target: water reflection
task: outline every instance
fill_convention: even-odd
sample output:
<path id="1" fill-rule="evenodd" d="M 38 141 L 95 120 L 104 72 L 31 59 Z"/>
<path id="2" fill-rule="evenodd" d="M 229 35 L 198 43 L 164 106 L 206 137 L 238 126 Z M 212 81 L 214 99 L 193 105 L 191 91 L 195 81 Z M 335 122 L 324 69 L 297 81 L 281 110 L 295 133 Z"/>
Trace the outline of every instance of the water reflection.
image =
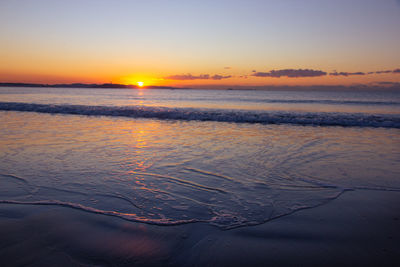
<path id="1" fill-rule="evenodd" d="M 0 122 L 4 126 L 0 132 L 0 184 L 0 200 L 61 205 L 125 218 L 131 220 L 161 224 L 170 224 L 197 221 L 206 221 L 226 228 L 247 224 L 254 224 L 302 208 L 316 205 L 333 198 L 347 188 L 400 188 L 400 168 L 398 164 L 400 139 L 399 130 L 391 129 L 324 127 L 309 127 L 278 125 L 263 125 L 205 122 L 174 122 L 153 120 L 107 117 L 93 117 L 10 112 L 4 112 Z"/>

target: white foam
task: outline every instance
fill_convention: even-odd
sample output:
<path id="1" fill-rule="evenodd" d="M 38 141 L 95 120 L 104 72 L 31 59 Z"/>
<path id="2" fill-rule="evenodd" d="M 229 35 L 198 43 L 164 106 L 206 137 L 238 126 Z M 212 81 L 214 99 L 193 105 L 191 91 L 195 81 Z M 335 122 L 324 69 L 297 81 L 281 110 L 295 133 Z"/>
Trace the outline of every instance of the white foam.
<path id="1" fill-rule="evenodd" d="M 140 106 L 122 106 L 118 107 L 104 106 L 68 105 L 35 104 L 30 103 L 0 102 L 0 110 L 9 111 L 37 112 L 55 114 L 69 114 L 95 116 L 117 116 L 139 118 L 150 118 L 166 120 L 203 121 L 229 122 L 236 123 L 288 124 L 321 126 L 366 127 L 400 128 L 400 115 L 392 114 L 380 114 L 348 113 L 326 112 L 279 112 L 253 111 L 218 109 L 175 108 Z"/>

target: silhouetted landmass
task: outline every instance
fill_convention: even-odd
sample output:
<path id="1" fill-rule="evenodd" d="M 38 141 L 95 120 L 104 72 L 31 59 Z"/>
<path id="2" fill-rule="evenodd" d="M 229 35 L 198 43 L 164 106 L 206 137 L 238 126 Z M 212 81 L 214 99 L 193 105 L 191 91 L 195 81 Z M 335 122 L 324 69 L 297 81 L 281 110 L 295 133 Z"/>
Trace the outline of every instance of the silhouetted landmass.
<path id="1" fill-rule="evenodd" d="M 0 83 L 0 86 L 5 87 L 27 87 L 50 88 L 86 88 L 131 89 L 138 89 L 142 88 L 147 89 L 201 89 L 224 90 L 252 90 L 275 91 L 373 91 L 377 90 L 394 91 L 400 91 L 400 82 L 386 82 L 378 82 L 367 84 L 343 85 L 276 85 L 247 86 L 239 85 L 229 85 L 231 86 L 223 85 L 194 85 L 191 87 L 183 87 L 155 86 L 152 85 L 148 86 L 140 87 L 136 85 L 130 85 L 109 83 L 99 84 L 72 83 L 70 84 L 49 84 L 27 83 Z"/>
<path id="2" fill-rule="evenodd" d="M 28 83 L 0 83 L 0 86 L 9 87 L 36 87 L 57 88 L 105 88 L 126 89 L 137 89 L 141 88 L 152 89 L 178 89 L 174 87 L 162 86 L 148 86 L 140 87 L 136 85 L 132 85 L 116 84 L 112 83 L 96 84 L 75 83 L 69 84 L 48 84 Z"/>

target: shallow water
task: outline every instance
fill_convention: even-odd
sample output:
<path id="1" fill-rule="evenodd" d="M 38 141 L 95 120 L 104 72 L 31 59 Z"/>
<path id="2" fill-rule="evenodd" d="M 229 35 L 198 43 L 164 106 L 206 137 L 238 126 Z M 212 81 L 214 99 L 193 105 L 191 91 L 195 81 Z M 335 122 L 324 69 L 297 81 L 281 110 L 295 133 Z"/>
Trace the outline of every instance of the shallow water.
<path id="1" fill-rule="evenodd" d="M 372 115 L 381 114 L 400 115 L 400 93 L 396 91 L 271 91 L 245 90 L 193 90 L 187 89 L 183 90 L 155 89 L 99 89 L 65 88 L 32 88 L 0 87 L 0 102 L 7 102 L 29 103 L 42 104 L 67 105 L 104 106 L 113 107 L 140 106 L 153 107 L 207 109 L 272 111 L 289 112 L 330 112 L 363 113 Z"/>
<path id="2" fill-rule="evenodd" d="M 212 121 L 150 119 L 114 116 L 91 116 L 12 111 L 0 111 L 0 202 L 42 205 L 58 205 L 111 215 L 134 221 L 164 225 L 194 222 L 206 222 L 225 229 L 240 226 L 258 224 L 300 209 L 317 206 L 335 198 L 346 190 L 362 189 L 400 191 L 400 130 L 395 128 L 369 127 L 306 126 L 290 124 L 242 123 Z M 68 100 L 61 104 L 62 94 L 58 96 L 60 101 L 50 102 L 51 97 L 45 93 L 34 96 L 49 105 L 76 105 L 93 106 L 93 102 L 83 99 L 76 102 Z M 25 102 L 24 96 L 18 101 L 4 93 L 9 101 L 31 104 L 39 101 Z M 110 99 L 99 96 L 99 104 L 105 105 Z M 113 90 L 99 90 L 112 96 Z M 202 91 L 206 99 L 211 91 Z M 398 115 L 395 110 L 385 114 Z M 354 104 L 348 104 L 350 109 L 355 109 Z M 385 105 L 384 109 L 392 110 Z"/>

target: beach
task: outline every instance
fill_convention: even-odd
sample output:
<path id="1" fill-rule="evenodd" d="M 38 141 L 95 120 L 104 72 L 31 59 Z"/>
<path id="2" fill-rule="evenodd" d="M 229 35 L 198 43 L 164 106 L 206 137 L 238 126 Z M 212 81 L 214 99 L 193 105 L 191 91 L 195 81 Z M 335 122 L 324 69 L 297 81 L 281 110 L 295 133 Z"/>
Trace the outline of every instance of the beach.
<path id="1" fill-rule="evenodd" d="M 325 266 L 400 266 L 400 55 L 399 50 L 400 0 L 296 1 L 193 0 L 157 1 L 60 1 L 42 0 L 28 1 L 0 0 L 0 267 L 45 266 Z"/>
<path id="2" fill-rule="evenodd" d="M 315 208 L 302 210 L 257 226 L 239 228 L 225 231 L 209 225 L 200 223 L 166 227 L 135 223 L 103 215 L 97 215 L 61 207 L 40 207 L 25 205 L 0 205 L 1 240 L 0 261 L 2 266 L 49 266 L 53 265 L 62 266 L 270 266 L 397 266 L 400 262 L 399 234 L 400 216 L 397 208 L 399 204 L 399 192 L 388 192 L 357 190 L 346 192 L 335 200 Z"/>
<path id="3" fill-rule="evenodd" d="M 172 90 L 62 89 L 0 88 L 4 101 L 0 103 L 0 159 L 0 215 L 1 221 L 0 262 L 2 266 L 226 266 L 395 265 L 399 262 L 399 228 L 400 175 L 399 95 L 393 92 L 356 93 L 352 92 L 264 92 L 254 91 Z"/>

